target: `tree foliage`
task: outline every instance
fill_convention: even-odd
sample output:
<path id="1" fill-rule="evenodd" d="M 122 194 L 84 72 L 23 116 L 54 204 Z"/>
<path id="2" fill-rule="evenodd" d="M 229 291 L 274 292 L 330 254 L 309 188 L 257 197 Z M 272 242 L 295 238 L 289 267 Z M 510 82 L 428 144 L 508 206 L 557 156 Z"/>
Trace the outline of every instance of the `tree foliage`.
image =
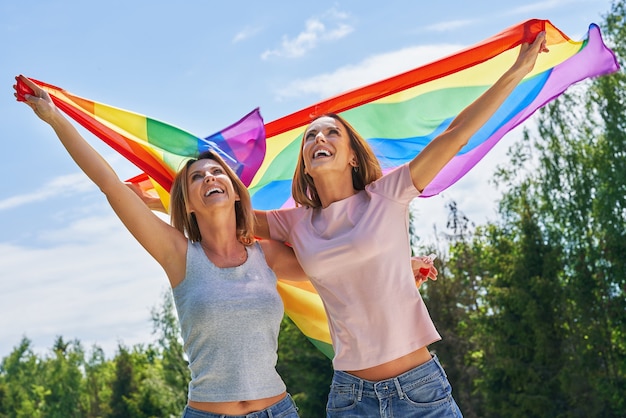
<path id="1" fill-rule="evenodd" d="M 510 152 L 510 161 L 496 173 L 498 185 L 504 189 L 497 220 L 475 228 L 454 202 L 450 202 L 448 229 L 437 242 L 419 247 L 412 241 L 415 254 L 437 253 L 438 281 L 424 284 L 420 290 L 443 340 L 430 346 L 440 359 L 452 384 L 454 396 L 466 417 L 626 417 L 626 193 L 626 75 L 622 72 L 590 81 L 572 89 L 538 113 L 536 130 L 526 130 L 524 137 Z M 96 345 L 86 354 L 79 341 L 67 341 L 59 336 L 46 356 L 34 353 L 29 339 L 23 338 L 0 364 L 0 418 L 42 417 L 179 417 L 185 403 L 189 374 L 171 297 L 168 291 L 160 308 L 151 312 L 157 343 L 130 347 L 120 344 L 112 360 Z M 300 409 L 302 418 L 323 416 L 332 371 L 331 364 L 286 318 L 281 326 L 278 369 Z M 616 53 L 622 68 L 626 62 L 626 0 L 614 1 L 602 25 L 604 37 Z"/>
<path id="2" fill-rule="evenodd" d="M 277 369 L 287 386 L 287 390 L 292 396 L 299 409 L 300 418 L 316 418 L 325 416 L 326 402 L 333 371 L 331 361 L 314 346 L 300 331 L 291 320 L 285 317 L 281 325 L 281 330 L 279 336 L 279 357 Z"/>
<path id="3" fill-rule="evenodd" d="M 447 250 L 439 260 L 440 280 L 424 288 L 424 298 L 444 339 L 430 347 L 439 355 L 452 383 L 455 397 L 466 417 L 626 417 L 626 239 L 626 76 L 622 70 L 615 74 L 595 79 L 573 88 L 538 113 L 536 130 L 526 129 L 524 137 L 510 152 L 510 161 L 497 172 L 497 183 L 504 191 L 499 207 L 498 219 L 471 232 L 455 204 L 450 206 L 452 232 L 444 236 Z M 623 69 L 626 55 L 626 2 L 614 1 L 602 25 L 604 37 L 615 52 Z"/>
<path id="4" fill-rule="evenodd" d="M 190 376 L 183 350 L 179 327 L 170 291 L 164 293 L 162 305 L 152 310 L 152 320 L 157 344 L 139 344 L 130 348 L 120 343 L 112 359 L 107 359 L 102 349 L 95 345 L 87 356 L 79 341 L 66 341 L 58 336 L 48 355 L 38 355 L 32 351 L 30 339 L 24 338 L 0 364 L 0 418 L 52 417 L 126 418 L 179 417 L 187 401 L 187 387 Z M 330 361 L 309 342 L 290 320 L 285 318 L 281 326 L 278 368 L 298 406 L 301 418 L 324 416 L 327 392 L 332 373 Z"/>

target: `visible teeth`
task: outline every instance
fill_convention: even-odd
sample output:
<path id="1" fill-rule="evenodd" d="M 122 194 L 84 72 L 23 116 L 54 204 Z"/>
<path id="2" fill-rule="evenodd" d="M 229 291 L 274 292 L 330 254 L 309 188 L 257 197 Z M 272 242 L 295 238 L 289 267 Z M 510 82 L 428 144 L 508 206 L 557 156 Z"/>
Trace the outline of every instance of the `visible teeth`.
<path id="1" fill-rule="evenodd" d="M 205 194 L 205 196 L 208 196 L 214 193 L 223 193 L 223 191 L 221 189 L 217 188 L 210 188 Z"/>
<path id="2" fill-rule="evenodd" d="M 316 158 L 320 156 L 331 156 L 330 152 L 329 151 L 324 149 L 320 149 L 320 150 L 315 151 L 314 156 L 314 158 Z"/>

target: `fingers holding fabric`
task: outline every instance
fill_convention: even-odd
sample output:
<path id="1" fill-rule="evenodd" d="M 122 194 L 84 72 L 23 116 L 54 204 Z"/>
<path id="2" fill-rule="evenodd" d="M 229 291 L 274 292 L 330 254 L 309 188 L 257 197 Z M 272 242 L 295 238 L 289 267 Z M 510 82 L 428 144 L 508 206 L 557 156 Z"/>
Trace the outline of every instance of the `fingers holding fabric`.
<path id="1" fill-rule="evenodd" d="M 18 101 L 21 101 L 31 107 L 38 117 L 47 122 L 49 122 L 56 112 L 56 107 L 48 93 L 43 89 L 26 77 L 22 75 L 18 75 L 16 78 L 16 83 L 13 87 L 15 91 L 14 95 Z"/>

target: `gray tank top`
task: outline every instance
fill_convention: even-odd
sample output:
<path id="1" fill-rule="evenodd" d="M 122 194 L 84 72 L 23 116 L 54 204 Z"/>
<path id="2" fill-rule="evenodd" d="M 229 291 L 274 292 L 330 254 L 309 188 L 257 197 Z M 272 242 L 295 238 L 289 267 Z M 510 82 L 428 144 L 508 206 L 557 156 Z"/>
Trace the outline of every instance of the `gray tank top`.
<path id="1" fill-rule="evenodd" d="M 277 341 L 280 325 L 284 312 L 283 304 L 276 287 L 276 276 L 268 266 L 259 243 L 247 247 L 248 260 L 240 266 L 229 268 L 218 268 L 206 256 L 200 244 L 188 242 L 186 273 L 184 280 L 173 289 L 173 295 L 180 322 L 185 352 L 188 357 L 191 374 L 188 396 L 191 401 L 208 402 L 220 402 L 261 399 L 278 395 L 287 389 L 275 368 L 277 359 Z"/>

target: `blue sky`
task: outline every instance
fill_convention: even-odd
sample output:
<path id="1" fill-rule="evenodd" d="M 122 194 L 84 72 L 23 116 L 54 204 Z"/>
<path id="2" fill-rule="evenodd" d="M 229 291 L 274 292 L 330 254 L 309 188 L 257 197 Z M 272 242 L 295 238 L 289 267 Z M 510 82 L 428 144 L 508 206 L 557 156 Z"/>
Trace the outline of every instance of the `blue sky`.
<path id="1" fill-rule="evenodd" d="M 13 77 L 20 73 L 53 84 L 87 98 L 140 113 L 177 125 L 200 136 L 208 136 L 259 106 L 266 123 L 332 95 L 390 76 L 452 53 L 528 18 L 547 18 L 573 39 L 581 39 L 591 22 L 598 22 L 610 9 L 610 0 L 473 1 L 457 0 L 438 2 L 360 0 L 303 2 L 291 1 L 167 1 L 157 0 L 90 2 L 74 0 L 38 0 L 0 3 L 0 140 L 5 151 L 0 170 L 0 357 L 7 356 L 25 335 L 38 353 L 47 353 L 56 336 L 80 340 L 87 350 L 95 343 L 112 356 L 119 342 L 128 345 L 153 341 L 150 309 L 159 306 L 168 283 L 164 273 L 122 226 L 100 193 L 73 164 L 51 130 L 24 105 L 15 102 L 12 93 Z M 416 212 L 425 239 L 435 224 L 441 231 L 445 226 L 445 203 L 454 199 L 473 222 L 482 223 L 494 216 L 494 202 L 499 192 L 487 181 L 495 165 L 504 159 L 507 147 L 521 132 L 519 128 L 504 139 L 468 176 L 441 195 L 421 202 Z M 125 180 L 139 172 L 92 136 L 85 134 Z"/>

